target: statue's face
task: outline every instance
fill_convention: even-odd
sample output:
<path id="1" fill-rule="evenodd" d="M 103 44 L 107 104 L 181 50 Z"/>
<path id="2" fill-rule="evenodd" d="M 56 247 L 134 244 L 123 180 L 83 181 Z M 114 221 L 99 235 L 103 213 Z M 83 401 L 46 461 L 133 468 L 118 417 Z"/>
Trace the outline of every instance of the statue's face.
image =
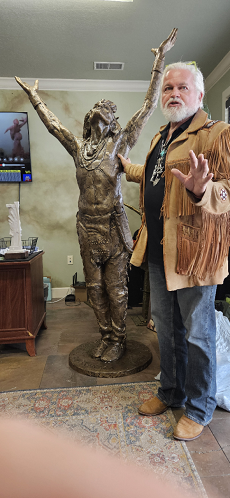
<path id="1" fill-rule="evenodd" d="M 92 125 L 100 121 L 104 121 L 105 125 L 109 125 L 114 120 L 114 116 L 113 112 L 111 108 L 108 104 L 104 103 L 98 102 L 93 108 L 91 112 L 90 119 L 90 124 Z"/>
<path id="2" fill-rule="evenodd" d="M 19 124 L 19 123 L 18 119 L 16 119 L 12 122 L 15 124 Z"/>

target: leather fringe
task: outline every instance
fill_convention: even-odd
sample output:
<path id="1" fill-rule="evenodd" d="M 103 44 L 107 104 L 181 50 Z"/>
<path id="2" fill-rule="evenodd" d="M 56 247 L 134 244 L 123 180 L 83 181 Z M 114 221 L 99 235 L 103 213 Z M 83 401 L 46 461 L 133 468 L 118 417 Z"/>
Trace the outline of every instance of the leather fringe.
<path id="1" fill-rule="evenodd" d="M 194 261 L 197 255 L 199 239 L 200 235 L 200 229 L 187 225 L 181 223 L 178 225 L 177 236 L 178 257 L 177 266 L 177 273 L 183 275 L 188 275 L 188 269 L 192 261 Z"/>
<path id="2" fill-rule="evenodd" d="M 222 131 L 218 136 L 214 142 L 212 149 L 204 154 L 208 161 L 209 165 L 209 169 L 214 175 L 213 180 L 227 179 L 228 180 L 230 179 L 229 170 L 229 164 L 225 161 L 226 155 L 226 151 L 230 156 L 230 127 Z"/>
<path id="3" fill-rule="evenodd" d="M 213 275 L 222 267 L 225 259 L 228 255 L 229 249 L 229 231 L 230 217 L 229 213 L 224 213 L 220 215 L 213 215 L 202 209 L 202 231 L 200 237 L 200 242 L 198 250 L 197 260 L 192 273 L 202 280 L 205 279 L 208 274 Z"/>
<path id="4" fill-rule="evenodd" d="M 207 275 L 214 275 L 223 265 L 225 260 L 228 256 L 230 241 L 230 212 L 219 215 L 210 214 L 203 207 L 201 211 L 202 217 L 202 230 L 200 234 L 200 241 L 196 260 L 193 269 L 188 269 L 195 275 L 202 280 L 206 278 Z M 205 154 L 209 163 L 209 170 L 214 173 L 214 181 L 225 179 L 230 180 L 228 165 L 225 160 L 227 150 L 230 155 L 230 129 L 226 127 L 218 136 L 214 142 L 212 149 Z"/>
<path id="5" fill-rule="evenodd" d="M 170 205 L 170 194 L 173 180 L 175 183 L 175 193 L 177 201 L 177 210 L 176 217 L 183 216 L 192 215 L 200 212 L 200 208 L 194 205 L 189 198 L 183 185 L 179 182 L 180 181 L 172 176 L 171 169 L 175 167 L 180 170 L 183 174 L 188 175 L 190 168 L 189 158 L 185 160 L 170 162 L 164 174 L 165 178 L 165 194 L 160 214 L 166 218 L 170 217 L 169 207 Z M 226 150 L 230 156 L 230 127 L 222 131 L 218 136 L 214 142 L 212 148 L 204 153 L 204 157 L 208 159 L 209 167 L 210 172 L 214 173 L 213 182 L 222 179 L 230 180 L 229 165 L 225 162 Z"/>
<path id="6" fill-rule="evenodd" d="M 171 168 L 176 168 L 180 170 L 183 174 L 188 175 L 190 168 L 189 160 L 180 161 L 170 162 L 170 164 L 164 173 L 165 179 L 165 193 L 163 203 L 161 209 L 161 215 L 168 219 L 170 216 L 169 208 L 170 204 L 170 195 L 171 191 L 172 181 L 174 181 L 175 198 L 177 199 L 177 210 L 176 217 L 183 216 L 192 215 L 198 212 L 200 212 L 200 208 L 197 208 L 191 201 L 188 196 L 184 187 L 179 180 L 174 177 L 171 172 Z"/>
<path id="7" fill-rule="evenodd" d="M 197 276 L 200 280 L 204 280 L 209 275 L 213 275 L 223 266 L 224 262 L 228 255 L 230 239 L 230 213 L 224 213 L 220 215 L 213 215 L 202 209 L 202 230 L 191 227 L 190 228 L 197 231 L 194 236 L 187 237 L 185 233 L 181 233 L 181 227 L 186 226 L 180 223 L 178 230 L 178 257 L 177 272 L 180 274 L 190 276 Z"/>

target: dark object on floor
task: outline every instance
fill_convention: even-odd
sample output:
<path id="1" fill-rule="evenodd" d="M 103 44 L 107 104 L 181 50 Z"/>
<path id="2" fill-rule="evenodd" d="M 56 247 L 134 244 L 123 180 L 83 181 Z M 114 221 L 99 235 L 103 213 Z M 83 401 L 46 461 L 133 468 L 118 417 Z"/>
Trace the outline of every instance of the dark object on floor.
<path id="1" fill-rule="evenodd" d="M 74 302 L 75 300 L 75 295 L 73 294 L 68 294 L 65 298 L 65 302 Z"/>

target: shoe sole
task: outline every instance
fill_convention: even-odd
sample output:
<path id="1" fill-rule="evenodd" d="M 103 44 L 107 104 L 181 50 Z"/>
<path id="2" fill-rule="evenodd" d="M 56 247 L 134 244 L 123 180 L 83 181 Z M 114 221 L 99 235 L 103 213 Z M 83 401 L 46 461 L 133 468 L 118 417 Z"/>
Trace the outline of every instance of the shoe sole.
<path id="1" fill-rule="evenodd" d="M 165 412 L 166 410 L 167 412 L 168 407 L 165 408 L 165 409 L 159 412 L 155 413 L 147 413 L 141 412 L 138 408 L 138 412 L 140 415 L 149 416 L 156 416 L 161 414 Z"/>
<path id="2" fill-rule="evenodd" d="M 188 438 L 178 437 L 174 435 L 173 434 L 174 439 L 181 441 L 191 441 L 197 439 L 203 432 L 203 428 L 202 431 L 196 436 L 192 438 Z"/>

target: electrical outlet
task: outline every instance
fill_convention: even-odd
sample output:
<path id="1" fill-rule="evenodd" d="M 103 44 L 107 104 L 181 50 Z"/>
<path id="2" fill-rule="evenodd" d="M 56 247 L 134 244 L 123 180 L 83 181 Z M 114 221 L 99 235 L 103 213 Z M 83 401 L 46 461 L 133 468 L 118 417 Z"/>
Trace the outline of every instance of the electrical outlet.
<path id="1" fill-rule="evenodd" d="M 67 264 L 72 265 L 73 265 L 73 255 L 68 255 L 67 258 Z"/>

